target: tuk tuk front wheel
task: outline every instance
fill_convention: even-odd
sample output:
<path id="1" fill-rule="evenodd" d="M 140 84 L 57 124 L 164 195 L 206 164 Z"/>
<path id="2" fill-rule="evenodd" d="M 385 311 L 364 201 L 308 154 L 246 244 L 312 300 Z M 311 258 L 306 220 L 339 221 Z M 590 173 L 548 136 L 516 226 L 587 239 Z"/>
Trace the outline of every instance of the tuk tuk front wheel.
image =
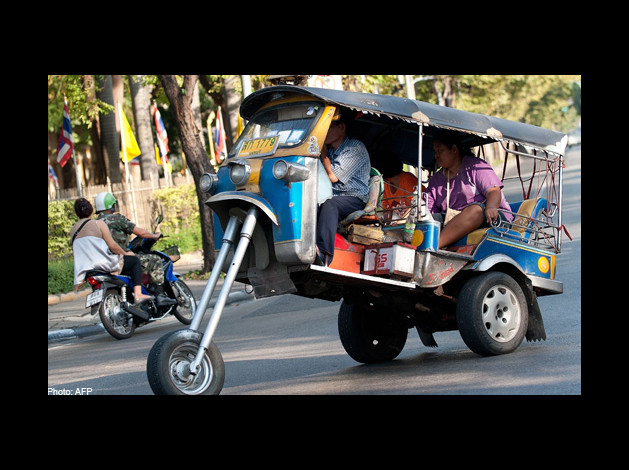
<path id="1" fill-rule="evenodd" d="M 392 312 L 375 311 L 359 304 L 350 304 L 343 301 L 339 310 L 338 323 L 339 335 L 343 346 L 349 356 L 358 362 L 365 363 L 374 363 L 392 360 L 400 354 L 407 340 L 408 328 Z"/>
<path id="2" fill-rule="evenodd" d="M 483 356 L 487 356 L 511 353 L 519 347 L 525 335 L 528 325 L 528 310 L 525 296 L 519 284 L 510 276 L 501 272 L 486 272 L 469 279 L 463 286 L 457 302 L 456 318 L 460 334 L 466 345 L 474 352 Z"/>
<path id="3" fill-rule="evenodd" d="M 212 341 L 200 364 L 200 369 L 196 375 L 190 374 L 190 367 L 196 356 L 203 335 L 199 332 L 187 329 L 173 331 L 163 336 L 154 344 L 149 353 L 147 360 L 147 378 L 154 395 L 218 395 L 222 389 L 225 375 L 225 370 L 222 356 L 216 345 Z"/>

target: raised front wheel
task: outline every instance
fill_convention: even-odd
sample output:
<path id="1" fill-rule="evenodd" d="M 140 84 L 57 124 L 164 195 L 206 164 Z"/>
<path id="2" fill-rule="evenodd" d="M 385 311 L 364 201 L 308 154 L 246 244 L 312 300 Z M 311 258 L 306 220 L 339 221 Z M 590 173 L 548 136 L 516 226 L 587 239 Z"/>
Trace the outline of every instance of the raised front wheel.
<path id="1" fill-rule="evenodd" d="M 225 375 L 223 357 L 213 341 L 205 353 L 198 373 L 194 375 L 190 373 L 190 367 L 197 353 L 202 334 L 196 331 L 185 329 L 174 331 L 161 337 L 151 348 L 147 361 L 147 377 L 152 390 L 157 395 L 218 395 L 222 389 Z"/>

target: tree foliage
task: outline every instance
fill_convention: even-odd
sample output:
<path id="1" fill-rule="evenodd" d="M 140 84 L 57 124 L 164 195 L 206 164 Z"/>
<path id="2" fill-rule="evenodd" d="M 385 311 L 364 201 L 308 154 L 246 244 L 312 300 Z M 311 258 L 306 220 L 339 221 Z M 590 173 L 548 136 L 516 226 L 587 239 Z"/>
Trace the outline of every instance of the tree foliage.
<path id="1" fill-rule="evenodd" d="M 73 225 L 77 222 L 78 218 L 74 212 L 74 201 L 52 201 L 48 203 L 48 259 L 62 258 L 72 254 L 72 250 L 68 234 Z"/>

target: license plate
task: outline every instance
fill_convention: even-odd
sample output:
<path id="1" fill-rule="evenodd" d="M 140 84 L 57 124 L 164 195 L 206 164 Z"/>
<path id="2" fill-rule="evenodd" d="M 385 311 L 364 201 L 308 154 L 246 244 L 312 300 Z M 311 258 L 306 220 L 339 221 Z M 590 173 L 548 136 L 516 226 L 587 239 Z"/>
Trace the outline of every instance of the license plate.
<path id="1" fill-rule="evenodd" d="M 279 136 L 274 136 L 252 139 L 243 141 L 237 156 L 239 157 L 262 156 L 270 155 L 274 153 L 279 143 Z"/>
<path id="2" fill-rule="evenodd" d="M 89 294 L 86 298 L 86 308 L 98 303 L 101 302 L 104 296 L 104 289 L 99 289 Z"/>

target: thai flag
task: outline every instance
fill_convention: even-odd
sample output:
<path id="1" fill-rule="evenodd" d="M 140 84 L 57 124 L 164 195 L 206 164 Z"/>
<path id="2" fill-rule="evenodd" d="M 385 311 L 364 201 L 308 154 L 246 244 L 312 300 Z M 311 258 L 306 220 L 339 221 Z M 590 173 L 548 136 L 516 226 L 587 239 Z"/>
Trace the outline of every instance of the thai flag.
<path id="1" fill-rule="evenodd" d="M 168 163 L 168 159 L 167 155 L 169 151 L 168 138 L 166 130 L 162 119 L 157 106 L 154 106 L 154 120 L 156 128 L 157 139 L 159 148 L 159 152 L 161 156 L 164 160 L 164 162 Z"/>
<path id="2" fill-rule="evenodd" d="M 216 122 L 215 141 L 216 162 L 220 165 L 227 153 L 226 146 L 226 135 L 223 123 L 221 108 L 219 105 L 217 112 Z"/>
<path id="3" fill-rule="evenodd" d="M 58 178 L 55 173 L 54 170 L 50 164 L 49 162 L 48 165 L 49 177 L 53 179 L 56 188 L 59 188 L 59 182 Z"/>
<path id="4" fill-rule="evenodd" d="M 69 114 L 68 109 L 67 102 L 64 98 L 63 125 L 62 130 L 60 134 L 58 146 L 58 155 L 57 160 L 61 167 L 63 167 L 72 155 L 73 149 L 73 138 Z"/>

